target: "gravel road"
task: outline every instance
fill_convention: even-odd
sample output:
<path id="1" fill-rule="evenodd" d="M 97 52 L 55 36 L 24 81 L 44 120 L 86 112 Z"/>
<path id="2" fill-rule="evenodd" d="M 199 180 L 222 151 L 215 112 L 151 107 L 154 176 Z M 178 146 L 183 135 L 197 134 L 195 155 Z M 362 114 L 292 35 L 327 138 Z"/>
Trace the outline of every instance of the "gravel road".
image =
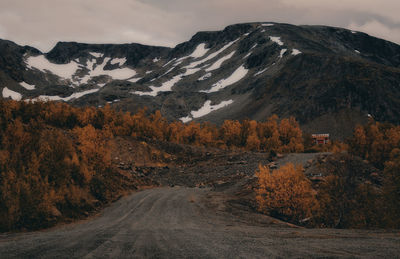
<path id="1" fill-rule="evenodd" d="M 307 229 L 292 227 L 266 216 L 249 212 L 243 214 L 231 212 L 225 205 L 223 194 L 206 189 L 180 187 L 160 188 L 142 191 L 123 198 L 108 207 L 97 218 L 38 232 L 0 234 L 0 258 L 7 258 L 188 258 L 254 258 L 287 257 L 332 257 L 395 258 L 400 255 L 400 234 L 395 232 L 355 230 L 319 229 Z"/>

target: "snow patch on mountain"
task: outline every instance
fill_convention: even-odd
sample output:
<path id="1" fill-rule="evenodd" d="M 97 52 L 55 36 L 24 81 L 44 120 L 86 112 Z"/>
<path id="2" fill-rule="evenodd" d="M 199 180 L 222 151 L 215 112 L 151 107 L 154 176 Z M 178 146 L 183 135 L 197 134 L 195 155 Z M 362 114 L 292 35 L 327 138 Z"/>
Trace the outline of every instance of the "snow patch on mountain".
<path id="1" fill-rule="evenodd" d="M 114 58 L 109 62 L 113 65 L 118 64 L 120 66 L 121 66 L 126 63 L 127 59 L 125 57 L 123 58 Z"/>
<path id="2" fill-rule="evenodd" d="M 202 92 L 209 93 L 221 91 L 220 90 L 239 81 L 244 78 L 247 74 L 248 73 L 248 69 L 247 69 L 242 65 L 231 74 L 228 78 L 224 79 L 223 79 L 212 85 L 211 89 L 207 90 L 203 90 L 199 92 Z"/>
<path id="3" fill-rule="evenodd" d="M 268 67 L 254 74 L 254 78 L 255 77 L 263 73 L 268 70 Z"/>
<path id="4" fill-rule="evenodd" d="M 191 75 L 201 70 L 201 68 L 187 68 L 185 73 L 182 75 L 185 76 Z"/>
<path id="5" fill-rule="evenodd" d="M 242 59 L 246 59 L 248 57 L 253 53 L 251 52 L 249 52 L 249 53 L 242 58 Z"/>
<path id="6" fill-rule="evenodd" d="M 153 91 L 148 92 L 138 91 L 130 92 L 133 94 L 143 96 L 158 96 L 156 95 L 160 92 L 166 92 L 171 91 L 173 86 L 182 79 L 182 75 L 177 75 L 168 81 L 164 82 L 160 87 L 153 86 L 149 86 L 149 88 Z"/>
<path id="7" fill-rule="evenodd" d="M 202 81 L 207 79 L 211 77 L 213 75 L 211 74 L 213 73 L 209 72 L 205 74 L 199 78 L 198 77 L 198 81 Z"/>
<path id="8" fill-rule="evenodd" d="M 136 75 L 136 71 L 132 69 L 128 68 L 119 68 L 111 70 L 104 70 L 104 68 L 111 58 L 107 57 L 108 58 L 105 58 L 102 64 L 96 66 L 94 69 L 90 70 L 88 67 L 89 71 L 89 75 L 87 75 L 91 78 L 98 76 L 104 75 L 112 77 L 113 79 L 120 80 L 125 80 L 132 77 Z"/>
<path id="9" fill-rule="evenodd" d="M 4 87 L 2 91 L 2 94 L 3 98 L 11 98 L 12 100 L 19 101 L 22 99 L 22 95 L 19 93 L 11 90 L 6 87 Z"/>
<path id="10" fill-rule="evenodd" d="M 143 78 L 140 77 L 138 78 L 132 78 L 125 81 L 128 81 L 134 83 L 138 82 L 138 81 Z"/>
<path id="11" fill-rule="evenodd" d="M 302 52 L 297 49 L 293 49 L 291 53 L 291 54 L 295 56 L 301 54 Z"/>
<path id="12" fill-rule="evenodd" d="M 281 41 L 280 37 L 269 36 L 270 40 L 276 43 L 280 46 L 282 46 L 285 44 Z"/>
<path id="13" fill-rule="evenodd" d="M 249 51 L 250 51 L 248 54 L 243 57 L 243 59 L 245 59 L 251 55 L 252 54 L 252 50 L 258 45 L 257 43 L 255 44 L 251 47 Z"/>
<path id="14" fill-rule="evenodd" d="M 94 57 L 99 58 L 103 56 L 103 54 L 102 53 L 94 52 L 90 52 L 88 53 Z"/>
<path id="15" fill-rule="evenodd" d="M 188 56 L 195 58 L 199 58 L 203 56 L 207 53 L 209 49 L 205 48 L 206 44 L 204 43 L 200 43 L 202 44 L 199 44 L 193 52 L 193 53 Z"/>
<path id="16" fill-rule="evenodd" d="M 67 97 L 54 96 L 50 96 L 42 95 L 38 97 L 33 99 L 32 101 L 69 101 L 73 99 L 77 99 L 89 94 L 91 94 L 99 91 L 101 89 L 99 88 L 95 89 L 92 89 L 80 92 L 73 93 L 73 94 Z"/>
<path id="17" fill-rule="evenodd" d="M 287 51 L 287 49 L 282 49 L 280 52 L 280 54 L 279 58 L 282 58 L 283 56 Z"/>
<path id="18" fill-rule="evenodd" d="M 192 120 L 192 117 L 188 116 L 184 117 L 179 118 L 179 120 L 180 120 L 184 123 L 186 123 Z"/>
<path id="19" fill-rule="evenodd" d="M 86 61 L 86 68 L 90 70 L 93 70 L 95 65 L 96 65 L 96 61 L 95 59 L 91 59 Z M 85 66 L 81 66 L 81 68 L 84 68 Z"/>
<path id="20" fill-rule="evenodd" d="M 165 73 L 158 77 L 160 78 L 169 73 L 177 67 L 175 66 L 172 67 L 165 72 Z"/>
<path id="21" fill-rule="evenodd" d="M 215 53 L 217 53 L 217 55 L 222 52 L 226 49 L 228 48 L 238 41 L 240 38 L 237 38 L 237 39 L 230 42 L 223 47 Z"/>
<path id="22" fill-rule="evenodd" d="M 35 89 L 35 85 L 31 85 L 23 81 L 24 82 L 18 83 L 27 90 L 34 90 Z"/>
<path id="23" fill-rule="evenodd" d="M 233 103 L 233 100 L 223 101 L 220 103 L 216 105 L 211 105 L 211 101 L 209 100 L 208 99 L 200 109 L 196 111 L 192 111 L 191 114 L 193 118 L 197 118 L 202 117 L 212 112 L 213 111 L 215 111 L 229 105 Z"/>
<path id="24" fill-rule="evenodd" d="M 223 62 L 225 62 L 225 61 L 230 59 L 234 55 L 236 51 L 232 51 L 231 53 L 219 59 L 204 71 L 209 72 L 220 68 Z"/>
<path id="25" fill-rule="evenodd" d="M 223 47 L 217 51 L 200 60 L 194 62 L 183 68 L 193 68 L 210 60 L 214 58 L 224 51 L 225 50 L 234 44 L 238 39 L 235 40 L 227 44 Z"/>
<path id="26" fill-rule="evenodd" d="M 233 100 L 223 101 L 220 103 L 215 105 L 211 105 L 211 101 L 209 100 L 207 100 L 199 110 L 195 111 L 191 111 L 190 115 L 189 116 L 180 118 L 181 121 L 185 123 L 190 121 L 194 118 L 199 118 L 204 116 L 212 112 L 220 109 L 229 105 L 233 103 Z"/>
<path id="27" fill-rule="evenodd" d="M 174 62 L 174 66 L 176 66 L 183 62 L 184 60 L 189 58 L 192 56 L 189 55 L 187 56 L 185 56 L 178 59 Z"/>
<path id="28" fill-rule="evenodd" d="M 173 58 L 173 59 L 164 64 L 162 67 L 165 67 L 176 60 L 176 58 Z"/>
<path id="29" fill-rule="evenodd" d="M 111 70 L 105 70 L 104 68 L 109 61 L 111 65 L 112 64 L 117 64 L 122 65 L 126 62 L 126 58 L 119 58 L 111 59 L 110 57 L 104 58 L 102 64 L 96 66 L 96 61 L 92 59 L 86 61 L 86 68 L 90 71 L 88 74 L 80 78 L 74 76 L 77 70 L 85 68 L 85 66 L 80 65 L 75 60 L 67 64 L 57 64 L 53 63 L 46 59 L 44 55 L 37 56 L 33 56 L 29 57 L 26 61 L 28 68 L 33 69 L 37 69 L 43 72 L 48 71 L 57 76 L 61 78 L 68 79 L 72 80 L 76 82 L 78 81 L 82 84 L 87 84 L 90 79 L 94 77 L 104 75 L 109 76 L 113 79 L 118 80 L 125 80 L 132 77 L 136 75 L 136 71 L 132 69 L 128 68 L 119 68 Z M 97 53 L 89 52 L 93 56 L 99 56 L 101 53 Z"/>
<path id="30" fill-rule="evenodd" d="M 57 64 L 50 62 L 44 55 L 41 55 L 37 56 L 30 56 L 26 61 L 28 68 L 33 69 L 37 69 L 43 72 L 48 71 L 62 78 L 64 78 L 71 79 L 73 74 L 78 70 L 79 66 L 75 61 L 71 62 L 67 64 Z"/>
<path id="31" fill-rule="evenodd" d="M 192 53 L 186 56 L 184 56 L 176 60 L 174 65 L 176 66 L 181 63 L 186 59 L 191 58 L 199 58 L 203 56 L 207 53 L 209 49 L 205 48 L 206 43 L 202 43 L 198 45 Z"/>

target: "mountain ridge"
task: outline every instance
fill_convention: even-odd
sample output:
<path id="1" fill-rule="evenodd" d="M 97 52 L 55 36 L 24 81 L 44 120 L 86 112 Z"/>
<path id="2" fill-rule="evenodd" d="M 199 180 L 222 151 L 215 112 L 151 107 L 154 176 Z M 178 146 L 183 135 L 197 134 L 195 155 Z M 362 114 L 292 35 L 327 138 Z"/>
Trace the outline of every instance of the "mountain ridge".
<path id="1" fill-rule="evenodd" d="M 91 44 L 72 42 L 59 42 L 46 54 L 33 48 L 0 41 L 0 87 L 3 98 L 30 99 L 37 98 L 66 101 L 76 105 L 102 106 L 108 103 L 118 109 L 134 112 L 145 106 L 151 111 L 159 110 L 170 120 L 179 119 L 185 122 L 193 120 L 220 123 L 226 119 L 250 119 L 263 120 L 275 113 L 282 117 L 295 116 L 307 132 L 327 132 L 340 139 L 351 134 L 350 128 L 359 123 L 365 123 L 370 116 L 379 121 L 400 122 L 400 45 L 373 37 L 363 33 L 335 27 L 302 25 L 298 26 L 287 24 L 266 22 L 230 25 L 221 31 L 205 31 L 194 34 L 189 41 L 178 44 L 174 48 L 151 46 L 133 43 L 129 44 Z"/>

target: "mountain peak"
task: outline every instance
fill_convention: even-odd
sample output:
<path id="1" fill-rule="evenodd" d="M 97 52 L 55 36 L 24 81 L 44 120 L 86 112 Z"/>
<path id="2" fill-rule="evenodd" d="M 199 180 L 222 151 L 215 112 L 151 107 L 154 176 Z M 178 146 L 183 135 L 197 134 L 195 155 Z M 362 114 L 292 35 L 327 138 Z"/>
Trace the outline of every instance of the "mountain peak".
<path id="1" fill-rule="evenodd" d="M 209 121 L 219 123 L 226 119 L 245 119 L 264 120 L 272 114 L 277 114 L 281 117 L 295 116 L 307 131 L 330 132 L 332 136 L 343 137 L 350 133 L 355 124 L 367 121 L 369 113 L 380 121 L 400 122 L 400 45 L 372 37 L 367 34 L 328 26 L 300 26 L 270 22 L 254 22 L 231 25 L 219 31 L 205 31 L 196 33 L 191 39 L 172 48 L 149 46 L 134 43 L 128 44 L 92 44 L 72 42 L 60 42 L 47 54 L 32 51 L 25 55 L 27 47 L 14 46 L 2 49 L 4 57 L 12 57 L 0 61 L 0 82 L 4 82 L 0 89 L 7 87 L 7 97 L 13 91 L 24 99 L 41 98 L 66 101 L 78 105 L 92 105 L 101 106 L 109 103 L 116 108 L 133 112 L 145 106 L 152 110 L 159 109 L 169 119 Z"/>

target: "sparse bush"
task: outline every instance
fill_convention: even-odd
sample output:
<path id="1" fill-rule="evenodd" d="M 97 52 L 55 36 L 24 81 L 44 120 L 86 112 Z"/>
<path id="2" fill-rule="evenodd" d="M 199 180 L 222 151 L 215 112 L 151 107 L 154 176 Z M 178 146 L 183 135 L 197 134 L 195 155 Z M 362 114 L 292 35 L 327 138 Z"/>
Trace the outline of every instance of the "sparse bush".
<path id="1" fill-rule="evenodd" d="M 319 202 L 319 208 L 316 222 L 318 226 L 326 227 L 345 228 L 364 228 L 381 226 L 383 211 L 380 205 L 380 195 L 376 188 L 368 182 L 362 183 L 358 183 L 348 177 L 341 177 L 337 175 L 329 175 L 325 179 L 318 189 L 318 193 L 317 198 Z"/>

